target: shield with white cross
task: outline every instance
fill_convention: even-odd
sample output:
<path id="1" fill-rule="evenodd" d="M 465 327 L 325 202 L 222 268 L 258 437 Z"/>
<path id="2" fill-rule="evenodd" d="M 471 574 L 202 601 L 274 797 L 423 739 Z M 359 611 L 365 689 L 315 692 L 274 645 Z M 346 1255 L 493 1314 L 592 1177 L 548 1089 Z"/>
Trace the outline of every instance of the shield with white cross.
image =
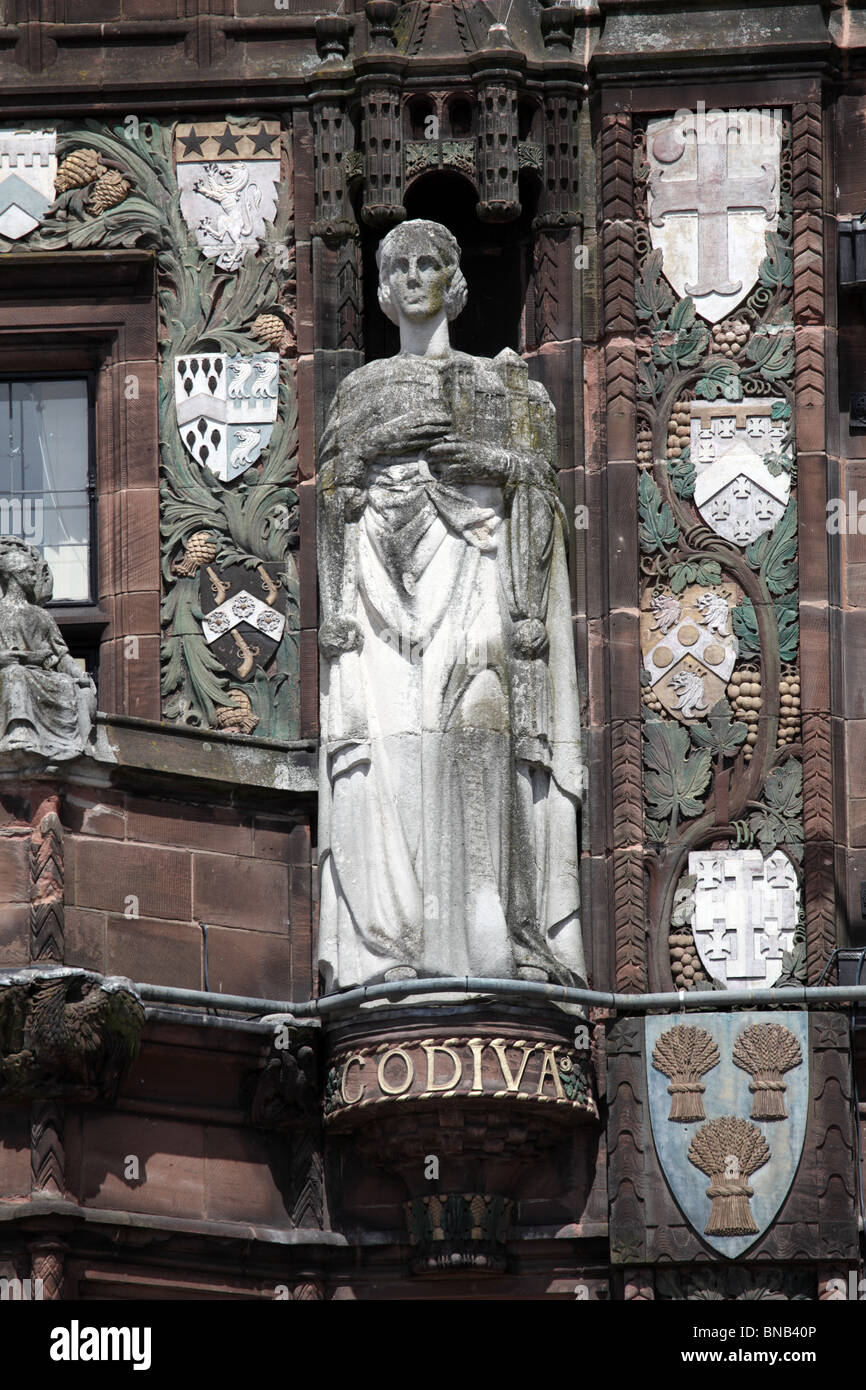
<path id="1" fill-rule="evenodd" d="M 270 441 L 278 407 L 279 355 L 267 352 L 249 355 L 201 352 L 175 358 L 175 397 L 178 425 L 184 446 L 196 461 L 225 482 L 234 480 L 256 462 Z"/>
<path id="2" fill-rule="evenodd" d="M 723 697 L 738 655 L 738 640 L 733 633 L 731 610 L 740 600 L 743 592 L 733 582 L 720 585 L 690 585 L 678 594 L 666 587 L 647 586 L 641 602 L 640 635 L 643 663 L 653 692 L 668 713 L 687 724 L 706 718 L 713 706 Z"/>
<path id="3" fill-rule="evenodd" d="M 704 111 L 700 102 L 697 111 L 651 120 L 647 128 L 648 210 L 652 246 L 663 251 L 663 272 L 678 296 L 692 296 L 698 314 L 715 324 L 745 299 L 758 279 L 761 262 L 767 254 L 765 235 L 778 227 L 782 115 L 767 111 Z"/>
<path id="4" fill-rule="evenodd" d="M 760 850 L 693 851 L 689 856 L 689 875 L 696 875 L 692 928 L 697 952 L 710 977 L 729 988 L 758 989 L 773 987 L 783 969 L 783 953 L 792 951 L 799 913 L 800 889 L 795 867 L 784 851 L 778 850 L 765 859 Z"/>
<path id="5" fill-rule="evenodd" d="M 695 471 L 694 502 L 702 517 L 715 533 L 744 548 L 762 534 L 773 529 L 782 517 L 789 501 L 793 453 L 786 423 L 788 404 L 780 399 L 746 399 L 740 402 L 691 402 L 690 454 Z"/>
<path id="6" fill-rule="evenodd" d="M 735 1259 L 756 1244 L 779 1213 L 790 1191 L 803 1151 L 809 1103 L 809 1014 L 775 1009 L 771 1012 L 685 1012 L 647 1017 L 644 1022 L 647 1087 L 653 1142 L 666 1182 L 683 1216 L 706 1245 L 726 1258 Z"/>

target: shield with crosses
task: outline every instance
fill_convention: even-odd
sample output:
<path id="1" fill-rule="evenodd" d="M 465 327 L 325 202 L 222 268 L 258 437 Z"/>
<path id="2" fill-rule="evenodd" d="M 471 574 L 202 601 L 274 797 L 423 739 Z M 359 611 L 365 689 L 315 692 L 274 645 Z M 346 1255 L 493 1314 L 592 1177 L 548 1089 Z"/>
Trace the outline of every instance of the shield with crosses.
<path id="1" fill-rule="evenodd" d="M 178 424 L 184 446 L 200 465 L 207 467 L 225 482 L 234 480 L 255 462 L 269 442 L 277 415 L 279 354 L 266 352 L 249 355 L 200 352 L 175 358 L 175 396 Z"/>
<path id="2" fill-rule="evenodd" d="M 248 253 L 257 250 L 276 214 L 280 166 L 280 127 L 277 121 L 255 121 L 244 124 L 225 122 L 180 123 L 175 129 L 175 159 L 181 211 L 204 256 L 216 259 L 222 270 L 237 271 Z"/>
<path id="3" fill-rule="evenodd" d="M 677 595 L 668 588 L 648 586 L 642 598 L 640 628 L 643 662 L 654 695 L 671 715 L 687 724 L 706 718 L 712 708 L 723 696 L 738 654 L 738 642 L 732 631 L 731 609 L 739 602 L 743 592 L 734 583 L 711 585 L 690 585 Z"/>
<path id="4" fill-rule="evenodd" d="M 227 670 L 238 680 L 248 680 L 256 666 L 267 667 L 274 656 L 285 631 L 287 593 L 279 563 L 260 563 L 253 570 L 241 565 L 226 566 L 218 570 L 214 565 L 203 565 L 200 571 L 200 590 L 203 636 L 210 649 Z"/>
<path id="5" fill-rule="evenodd" d="M 788 407 L 784 400 L 769 398 L 727 402 L 692 402 L 690 408 L 690 452 L 695 471 L 694 502 L 705 521 L 719 535 L 744 548 L 761 534 L 772 530 L 784 514 L 790 495 L 790 480 L 793 455 L 785 420 Z"/>
<path id="6" fill-rule="evenodd" d="M 730 988 L 749 989 L 773 987 L 783 970 L 783 953 L 792 951 L 798 919 L 800 892 L 796 869 L 786 854 L 778 849 L 765 860 L 760 850 L 693 851 L 689 856 L 689 874 L 696 877 L 693 900 L 692 930 L 698 954 L 710 977 Z"/>

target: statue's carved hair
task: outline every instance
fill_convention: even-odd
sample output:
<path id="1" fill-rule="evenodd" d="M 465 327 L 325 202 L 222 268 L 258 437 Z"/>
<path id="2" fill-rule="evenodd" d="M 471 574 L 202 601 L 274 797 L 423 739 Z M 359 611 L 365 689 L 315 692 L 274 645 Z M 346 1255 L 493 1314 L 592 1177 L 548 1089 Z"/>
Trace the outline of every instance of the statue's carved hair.
<path id="1" fill-rule="evenodd" d="M 389 279 L 392 260 L 410 246 L 415 246 L 422 240 L 452 268 L 450 282 L 445 293 L 444 304 L 447 320 L 452 321 L 463 311 L 468 295 L 468 287 L 460 267 L 460 248 L 455 236 L 444 226 L 436 222 L 422 219 L 414 219 L 398 224 L 381 242 L 376 256 L 380 279 L 378 294 L 379 304 L 386 316 L 393 322 L 397 322 L 397 315 L 392 303 L 389 286 Z"/>
<path id="2" fill-rule="evenodd" d="M 37 604 L 41 604 L 50 601 L 53 593 L 53 576 L 39 549 L 16 536 L 0 536 L 0 574 L 18 574 L 22 571 L 32 567 L 35 576 L 33 582 L 23 585 L 31 600 Z"/>

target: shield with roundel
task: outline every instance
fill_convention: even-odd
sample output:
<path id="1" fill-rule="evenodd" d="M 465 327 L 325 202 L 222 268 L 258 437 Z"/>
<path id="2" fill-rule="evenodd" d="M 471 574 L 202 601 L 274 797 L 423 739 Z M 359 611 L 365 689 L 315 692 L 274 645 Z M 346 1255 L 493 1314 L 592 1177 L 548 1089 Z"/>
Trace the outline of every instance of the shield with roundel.
<path id="1" fill-rule="evenodd" d="M 738 654 L 738 642 L 732 631 L 731 609 L 740 601 L 743 592 L 733 582 L 713 585 L 690 585 L 677 595 L 669 588 L 649 586 L 643 594 L 640 623 L 641 645 L 644 667 L 649 675 L 651 689 L 669 714 L 687 724 L 706 718 L 713 706 L 723 697 Z"/>
<path id="2" fill-rule="evenodd" d="M 178 425 L 184 446 L 199 464 L 208 468 L 224 482 L 232 481 L 255 463 L 269 443 L 277 415 L 279 363 L 279 354 L 266 352 L 253 354 L 196 353 L 177 357 L 175 361 L 175 396 Z"/>
<path id="3" fill-rule="evenodd" d="M 809 1015 L 803 1012 L 774 1010 L 770 1012 L 700 1013 L 691 1011 L 645 1018 L 646 1077 L 653 1139 L 659 1162 L 674 1200 L 688 1222 L 706 1244 L 729 1259 L 739 1257 L 761 1238 L 781 1209 L 795 1177 L 803 1150 L 809 1102 Z"/>
<path id="4" fill-rule="evenodd" d="M 52 130 L 21 131 L 9 129 L 0 131 L 0 235 L 11 240 L 17 240 L 33 231 L 55 198 L 56 156 L 56 132 Z"/>
<path id="5" fill-rule="evenodd" d="M 200 573 L 200 590 L 203 636 L 210 649 L 226 669 L 238 680 L 248 680 L 256 667 L 266 668 L 273 659 L 285 631 L 287 592 L 280 563 L 264 562 L 251 569 L 239 564 L 218 568 L 212 565 L 202 566 Z"/>

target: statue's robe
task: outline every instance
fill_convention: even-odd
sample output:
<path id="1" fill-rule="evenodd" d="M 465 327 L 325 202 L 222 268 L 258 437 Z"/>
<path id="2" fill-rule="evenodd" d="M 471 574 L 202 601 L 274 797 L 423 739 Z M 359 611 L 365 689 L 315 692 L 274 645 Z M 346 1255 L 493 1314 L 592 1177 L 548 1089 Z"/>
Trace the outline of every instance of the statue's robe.
<path id="1" fill-rule="evenodd" d="M 31 752 L 50 759 L 67 759 L 84 752 L 91 715 L 87 707 L 90 692 L 80 687 L 71 674 L 58 668 L 61 661 L 70 655 L 52 616 L 36 605 L 3 598 L 0 602 L 0 648 L 42 653 L 40 664 L 15 663 L 0 667 L 0 751 Z"/>
<path id="2" fill-rule="evenodd" d="M 404 354 L 360 368 L 341 383 L 320 452 L 320 569 L 323 591 L 339 590 L 336 609 L 359 624 L 364 645 L 321 663 L 320 890 L 319 959 L 328 992 L 381 978 L 389 970 L 410 965 L 419 975 L 513 977 L 521 965 L 567 983 L 585 979 L 579 920 L 577 814 L 582 772 L 578 703 L 562 508 L 555 491 L 553 407 L 516 354 L 506 351 L 493 361 L 455 353 L 436 359 Z M 359 441 L 374 430 L 398 443 L 407 426 L 446 410 L 459 436 L 535 462 L 534 481 L 515 481 L 515 472 L 493 463 L 480 480 L 456 485 L 436 480 L 422 453 L 383 454 L 360 466 Z M 536 617 L 545 627 L 549 648 L 543 656 L 515 652 L 515 624 Z"/>

